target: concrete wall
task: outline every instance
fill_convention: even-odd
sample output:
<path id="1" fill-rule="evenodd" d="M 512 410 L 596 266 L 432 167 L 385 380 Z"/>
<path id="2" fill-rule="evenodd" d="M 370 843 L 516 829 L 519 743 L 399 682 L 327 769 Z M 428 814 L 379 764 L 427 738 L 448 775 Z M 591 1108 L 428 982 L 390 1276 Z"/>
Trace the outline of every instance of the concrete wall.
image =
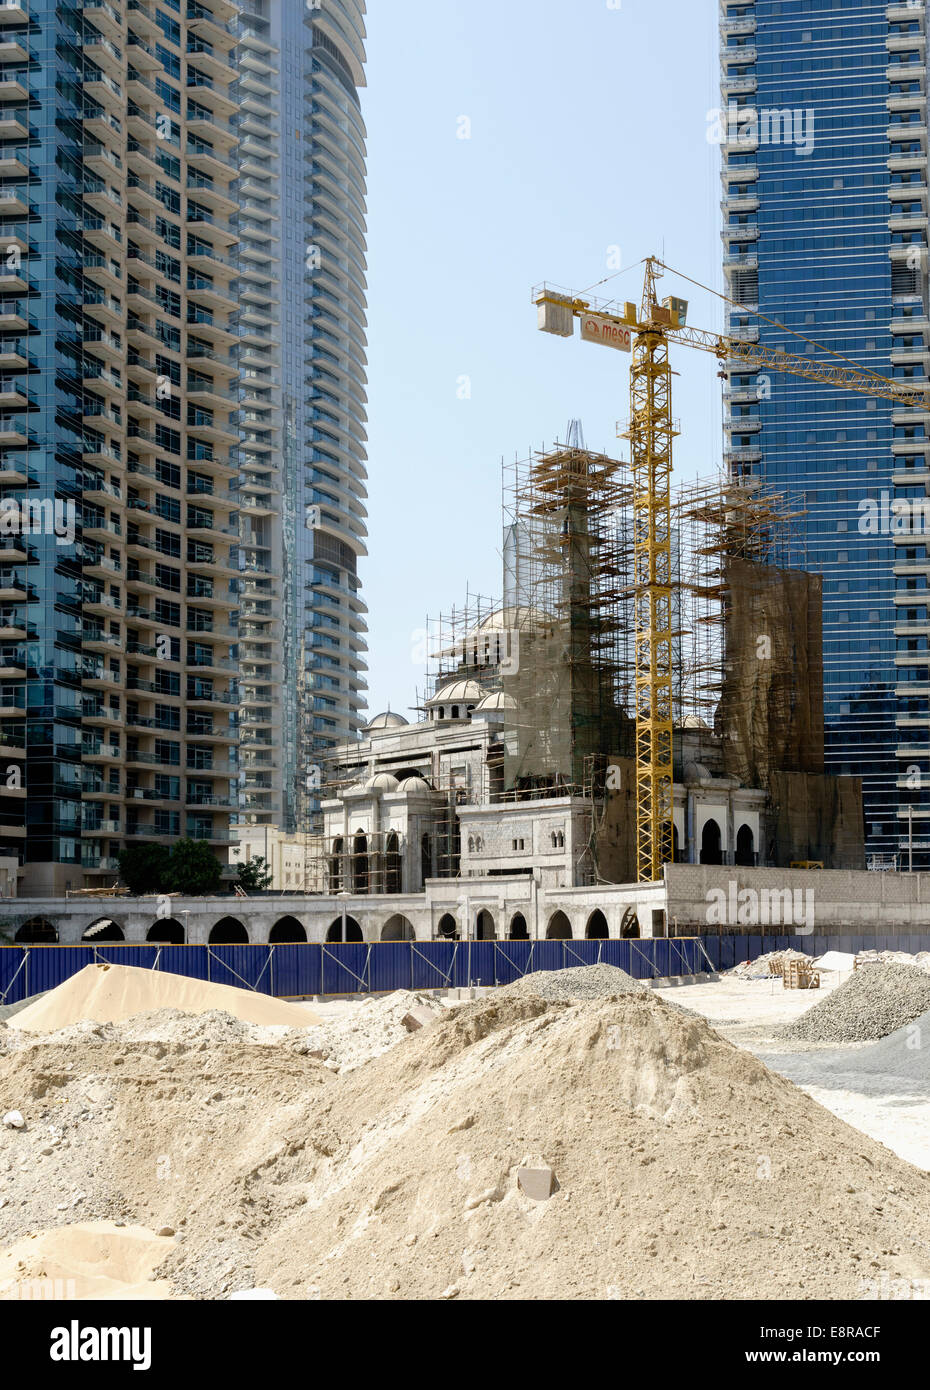
<path id="1" fill-rule="evenodd" d="M 930 931 L 930 875 L 842 870 L 819 871 L 676 865 L 668 865 L 665 872 L 669 929 L 671 935 L 699 934 L 710 931 L 758 932 L 764 927 L 778 935 L 807 930 L 819 934 L 869 931 Z M 760 920 L 767 912 L 771 921 Z"/>

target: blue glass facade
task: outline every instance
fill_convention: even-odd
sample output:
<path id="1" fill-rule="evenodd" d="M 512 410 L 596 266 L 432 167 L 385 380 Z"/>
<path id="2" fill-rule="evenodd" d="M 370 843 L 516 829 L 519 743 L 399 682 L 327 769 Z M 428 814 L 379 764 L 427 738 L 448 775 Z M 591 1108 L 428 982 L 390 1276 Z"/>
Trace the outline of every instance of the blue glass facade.
<path id="1" fill-rule="evenodd" d="M 729 331 L 768 347 L 799 351 L 828 366 L 838 356 L 901 380 L 925 378 L 927 358 L 926 263 L 926 73 L 923 10 L 844 0 L 757 0 L 723 5 L 721 27 L 722 91 L 730 122 L 723 160 L 724 265 L 731 298 L 767 317 L 731 310 Z M 923 541 L 881 523 L 894 503 L 927 496 L 926 415 L 891 402 L 784 375 L 762 377 L 731 366 L 726 389 L 728 465 L 737 476 L 757 476 L 802 506 L 803 564 L 824 578 L 824 668 L 827 771 L 863 778 L 867 850 L 875 865 L 908 864 L 908 803 L 916 818 L 911 850 L 914 868 L 930 866 L 930 841 L 920 830 L 921 812 L 930 812 L 927 790 L 930 674 L 927 668 L 926 552 Z M 870 525 L 869 503 L 879 511 L 879 524 Z"/>

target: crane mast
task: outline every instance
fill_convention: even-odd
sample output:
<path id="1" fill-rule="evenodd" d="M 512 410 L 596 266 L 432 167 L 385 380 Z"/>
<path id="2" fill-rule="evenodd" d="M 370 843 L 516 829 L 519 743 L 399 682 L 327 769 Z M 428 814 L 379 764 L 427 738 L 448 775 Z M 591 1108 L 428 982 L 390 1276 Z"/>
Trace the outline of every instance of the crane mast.
<path id="1" fill-rule="evenodd" d="M 737 363 L 753 371 L 774 371 L 930 410 L 930 394 L 924 389 L 896 382 L 838 356 L 831 364 L 709 331 L 686 327 L 687 302 L 671 297 L 658 302 L 657 283 L 667 267 L 655 257 L 646 258 L 641 305 L 627 303 L 623 314 L 608 312 L 569 292 L 542 287 L 533 292 L 541 329 L 565 338 L 573 335 L 575 318 L 582 319 L 582 337 L 631 352 L 631 412 L 628 432 L 633 498 L 635 664 L 637 879 L 640 883 L 660 880 L 673 851 L 673 761 L 671 500 L 672 444 L 677 433 L 673 421 L 669 343 L 675 342 L 714 354 L 722 365 Z"/>

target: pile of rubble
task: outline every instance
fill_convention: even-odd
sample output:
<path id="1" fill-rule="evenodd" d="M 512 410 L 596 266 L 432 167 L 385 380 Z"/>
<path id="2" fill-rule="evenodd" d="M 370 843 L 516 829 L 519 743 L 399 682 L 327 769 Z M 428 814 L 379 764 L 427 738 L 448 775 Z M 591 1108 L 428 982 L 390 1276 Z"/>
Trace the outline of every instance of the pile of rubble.
<path id="1" fill-rule="evenodd" d="M 782 1030 L 781 1036 L 798 1041 L 830 1043 L 866 1042 L 883 1038 L 917 1019 L 930 1009 L 930 977 L 911 965 L 891 964 L 868 964 L 857 970 L 827 996 Z"/>

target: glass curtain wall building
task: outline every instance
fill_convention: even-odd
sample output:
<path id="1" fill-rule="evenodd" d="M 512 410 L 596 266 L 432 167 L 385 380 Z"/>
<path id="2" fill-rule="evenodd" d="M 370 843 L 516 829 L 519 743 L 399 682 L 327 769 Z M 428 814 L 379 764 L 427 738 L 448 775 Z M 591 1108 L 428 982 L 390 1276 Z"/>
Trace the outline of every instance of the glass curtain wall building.
<path id="1" fill-rule="evenodd" d="M 35 895 L 112 882 L 123 846 L 187 835 L 208 842 L 224 862 L 236 789 L 237 694 L 232 615 L 238 606 L 234 565 L 238 426 L 233 321 L 235 179 L 233 5 L 224 0 L 91 0 L 81 5 L 25 0 L 0 6 L 0 486 L 5 511 L 19 507 L 22 525 L 0 539 L 0 732 L 6 755 L 0 810 L 0 854 L 17 855 L 23 866 L 21 891 Z"/>
<path id="2" fill-rule="evenodd" d="M 721 7 L 722 104 L 728 114 L 723 156 L 724 269 L 731 298 L 787 326 L 791 335 L 757 316 L 730 310 L 730 333 L 769 346 L 804 352 L 829 366 L 831 352 L 901 381 L 925 381 L 928 359 L 926 51 L 924 7 L 849 0 L 725 0 Z M 886 401 L 783 375 L 759 377 L 730 363 L 726 388 L 727 460 L 733 474 L 763 479 L 799 503 L 807 566 L 824 578 L 824 661 L 827 771 L 863 778 L 867 849 L 872 867 L 930 868 L 930 680 L 926 537 L 918 535 L 920 506 L 895 531 L 894 506 L 927 500 L 929 415 Z"/>
<path id="3" fill-rule="evenodd" d="M 240 826 L 251 838 L 262 825 L 292 834 L 308 828 L 316 809 L 316 772 L 330 747 L 356 735 L 365 698 L 365 608 L 359 595 L 358 564 L 365 542 L 366 431 L 365 131 L 357 92 L 364 83 L 364 5 L 342 0 L 314 8 L 268 0 L 247 0 L 239 20 L 240 235 L 240 354 L 243 418 L 241 491 L 243 604 L 239 653 L 242 670 L 242 784 Z"/>

